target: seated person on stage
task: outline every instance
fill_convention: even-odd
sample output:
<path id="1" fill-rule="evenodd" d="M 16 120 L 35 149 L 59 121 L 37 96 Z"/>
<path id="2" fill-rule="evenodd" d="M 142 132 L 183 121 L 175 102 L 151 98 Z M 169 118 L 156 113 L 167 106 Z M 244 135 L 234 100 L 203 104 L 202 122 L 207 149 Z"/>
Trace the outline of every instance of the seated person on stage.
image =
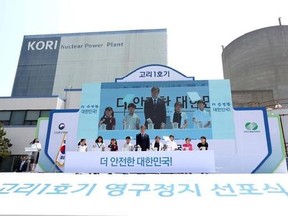
<path id="1" fill-rule="evenodd" d="M 112 108 L 113 107 L 106 107 L 104 113 L 99 122 L 99 126 L 102 130 L 103 125 L 104 126 L 106 130 L 115 130 L 116 120 L 114 116 L 114 112 Z"/>
<path id="2" fill-rule="evenodd" d="M 162 144 L 160 136 L 156 136 L 154 141 L 151 145 L 152 150 L 157 151 L 162 151 L 163 149 L 163 142 Z"/>
<path id="3" fill-rule="evenodd" d="M 118 149 L 117 140 L 114 138 L 112 138 L 108 147 L 109 149 L 110 147 L 110 151 L 118 151 Z"/>
<path id="4" fill-rule="evenodd" d="M 95 139 L 95 144 L 92 145 L 92 149 L 90 150 L 95 151 L 105 151 L 105 144 L 103 140 L 103 137 L 102 136 L 98 136 L 96 140 Z"/>
<path id="5" fill-rule="evenodd" d="M 184 112 L 182 112 L 182 103 L 180 102 L 176 102 L 174 105 L 174 113 L 171 117 L 171 122 L 173 127 L 173 123 L 178 123 L 178 128 L 183 129 L 185 129 L 188 125 L 188 118 L 186 113 Z"/>
<path id="6" fill-rule="evenodd" d="M 163 147 L 164 151 L 173 151 L 178 150 L 178 146 L 176 142 L 174 140 L 174 136 L 172 135 L 169 136 L 169 141 L 167 141 L 166 145 L 165 143 Z"/>
<path id="7" fill-rule="evenodd" d="M 205 107 L 206 106 L 204 101 L 203 100 L 199 100 L 198 102 L 197 100 L 197 109 L 193 114 L 192 121 L 194 124 L 194 128 L 211 128 L 211 120 L 210 113 L 204 109 Z"/>
<path id="8" fill-rule="evenodd" d="M 193 149 L 193 147 L 191 143 L 191 139 L 187 137 L 185 140 L 185 144 L 182 145 L 182 150 L 185 151 L 192 151 Z"/>
<path id="9" fill-rule="evenodd" d="M 200 140 L 201 138 L 201 142 L 198 143 L 197 146 L 199 149 L 200 150 L 208 150 L 208 144 L 206 140 L 206 137 L 205 136 L 201 136 Z"/>
<path id="10" fill-rule="evenodd" d="M 128 112 L 129 112 L 125 117 L 123 121 L 123 125 L 124 129 L 129 130 L 138 130 L 139 128 L 140 120 L 139 116 L 135 113 L 136 105 L 134 103 L 130 103 L 128 106 Z"/>
<path id="11" fill-rule="evenodd" d="M 78 142 L 78 146 L 77 151 L 82 152 L 87 152 L 88 149 L 87 148 L 86 139 L 82 139 Z"/>
<path id="12" fill-rule="evenodd" d="M 126 141 L 122 149 L 122 151 L 133 151 L 134 147 L 134 146 L 131 142 L 131 137 L 129 136 L 128 135 L 125 139 Z"/>

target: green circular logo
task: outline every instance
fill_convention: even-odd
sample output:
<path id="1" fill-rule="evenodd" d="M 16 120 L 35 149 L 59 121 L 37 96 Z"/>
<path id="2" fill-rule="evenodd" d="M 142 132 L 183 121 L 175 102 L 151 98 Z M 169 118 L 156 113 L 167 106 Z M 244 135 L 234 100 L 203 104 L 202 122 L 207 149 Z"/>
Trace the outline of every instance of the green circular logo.
<path id="1" fill-rule="evenodd" d="M 245 125 L 245 127 L 246 129 L 252 131 L 250 130 L 254 131 L 258 129 L 258 124 L 254 122 L 247 122 Z"/>

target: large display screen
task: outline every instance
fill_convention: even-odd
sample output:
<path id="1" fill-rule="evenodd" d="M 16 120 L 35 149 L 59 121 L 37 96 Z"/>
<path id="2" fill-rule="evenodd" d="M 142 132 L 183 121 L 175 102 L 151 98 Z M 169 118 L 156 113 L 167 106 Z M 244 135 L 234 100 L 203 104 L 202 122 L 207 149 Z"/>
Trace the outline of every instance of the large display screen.
<path id="1" fill-rule="evenodd" d="M 209 81 L 205 80 L 203 81 L 179 81 L 157 82 L 141 82 L 105 83 L 84 84 L 82 89 L 81 104 L 79 112 L 78 138 L 94 139 L 100 135 L 107 139 L 114 138 L 119 139 L 123 139 L 127 136 L 135 137 L 138 132 L 141 125 L 145 125 L 147 129 L 147 133 L 152 137 L 157 136 L 164 137 L 172 134 L 176 139 L 184 139 L 189 136 L 192 139 L 199 139 L 202 135 L 210 139 L 234 139 L 234 133 L 231 94 L 229 80 L 217 80 Z"/>

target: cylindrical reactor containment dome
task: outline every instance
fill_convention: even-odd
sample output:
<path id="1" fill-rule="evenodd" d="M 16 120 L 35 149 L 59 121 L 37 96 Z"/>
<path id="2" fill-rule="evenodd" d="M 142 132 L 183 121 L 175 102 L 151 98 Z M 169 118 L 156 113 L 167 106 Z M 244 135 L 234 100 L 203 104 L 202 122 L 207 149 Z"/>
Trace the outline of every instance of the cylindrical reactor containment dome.
<path id="1" fill-rule="evenodd" d="M 247 33 L 234 40 L 224 48 L 222 55 L 223 70 L 225 79 L 230 79 L 232 90 L 273 90 L 273 93 L 275 100 L 279 100 L 288 98 L 288 25 L 281 25 L 279 26 L 275 26 L 264 28 Z"/>

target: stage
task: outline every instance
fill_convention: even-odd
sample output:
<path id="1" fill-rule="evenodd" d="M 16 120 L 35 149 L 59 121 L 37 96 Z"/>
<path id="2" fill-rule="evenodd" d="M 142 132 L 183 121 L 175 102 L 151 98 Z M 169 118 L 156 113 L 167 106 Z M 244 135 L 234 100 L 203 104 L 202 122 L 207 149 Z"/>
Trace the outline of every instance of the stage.
<path id="1" fill-rule="evenodd" d="M 240 215 L 249 215 L 253 213 L 269 215 L 281 211 L 285 212 L 288 199 L 288 174 L 282 174 L 83 174 L 61 173 L 0 173 L 0 198 L 1 208 L 0 215 L 149 215 L 191 215 L 197 213 L 204 215 L 213 214 L 229 215 L 233 214 Z"/>

